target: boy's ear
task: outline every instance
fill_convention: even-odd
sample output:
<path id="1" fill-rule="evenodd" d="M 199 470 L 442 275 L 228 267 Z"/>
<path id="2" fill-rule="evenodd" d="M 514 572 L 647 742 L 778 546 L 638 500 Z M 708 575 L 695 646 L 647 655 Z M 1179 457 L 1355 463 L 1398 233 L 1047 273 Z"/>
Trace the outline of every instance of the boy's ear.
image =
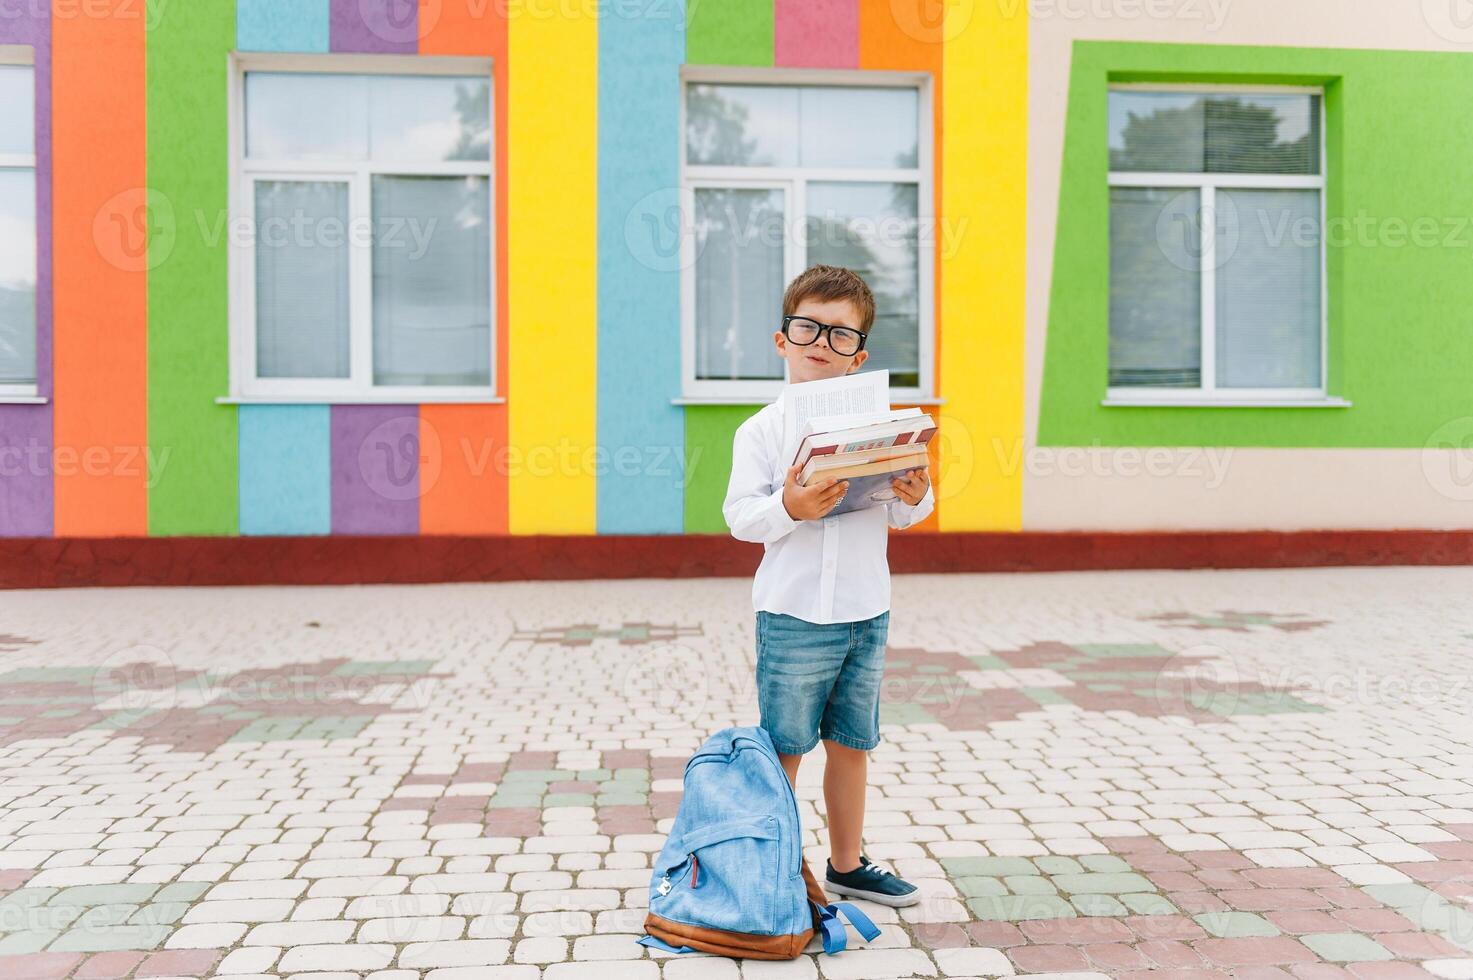
<path id="1" fill-rule="evenodd" d="M 861 349 L 855 356 L 852 364 L 846 373 L 853 373 L 858 370 L 868 357 L 869 351 Z"/>

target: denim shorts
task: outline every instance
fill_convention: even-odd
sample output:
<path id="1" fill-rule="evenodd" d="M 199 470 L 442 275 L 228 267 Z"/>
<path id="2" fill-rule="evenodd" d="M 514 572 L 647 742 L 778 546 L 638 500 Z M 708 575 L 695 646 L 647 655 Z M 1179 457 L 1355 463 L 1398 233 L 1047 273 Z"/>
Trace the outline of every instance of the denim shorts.
<path id="1" fill-rule="evenodd" d="M 793 616 L 760 610 L 756 613 L 756 680 L 762 728 L 768 731 L 778 752 L 802 755 L 815 747 L 820 739 L 828 739 L 858 750 L 871 750 L 879 744 L 879 710 L 889 618 L 889 610 L 867 620 L 818 625 Z"/>

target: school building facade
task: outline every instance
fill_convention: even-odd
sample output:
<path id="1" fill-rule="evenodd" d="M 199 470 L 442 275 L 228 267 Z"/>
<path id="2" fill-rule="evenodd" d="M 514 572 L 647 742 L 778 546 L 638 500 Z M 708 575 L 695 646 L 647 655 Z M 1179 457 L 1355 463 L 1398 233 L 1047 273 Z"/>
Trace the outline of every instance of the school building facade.
<path id="1" fill-rule="evenodd" d="M 1068 567 L 1178 553 L 1186 563 L 1352 560 L 1473 560 L 1473 399 L 1469 383 L 1473 184 L 1458 179 L 1469 146 L 1443 108 L 1473 89 L 1473 32 L 1450 7 L 1254 0 L 281 0 L 0 0 L 0 545 L 9 582 L 361 580 L 578 573 L 701 573 L 756 560 L 728 539 L 721 513 L 733 431 L 784 383 L 772 343 L 783 283 L 813 261 L 864 271 L 880 302 L 867 368 L 889 369 L 896 406 L 918 404 L 937 416 L 935 515 L 895 540 L 900 567 Z"/>

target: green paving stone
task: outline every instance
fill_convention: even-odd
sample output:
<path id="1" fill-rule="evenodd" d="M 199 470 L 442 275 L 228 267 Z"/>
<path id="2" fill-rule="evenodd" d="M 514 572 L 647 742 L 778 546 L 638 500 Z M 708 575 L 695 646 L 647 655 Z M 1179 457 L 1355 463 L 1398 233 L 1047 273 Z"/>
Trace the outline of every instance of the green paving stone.
<path id="1" fill-rule="evenodd" d="M 956 877 L 969 876 L 982 876 L 1001 877 L 1017 875 L 1036 875 L 1040 873 L 1035 865 L 1026 858 L 1016 857 L 982 857 L 960 857 L 943 859 L 941 863 L 949 875 Z"/>
<path id="2" fill-rule="evenodd" d="M 908 701 L 882 701 L 881 707 L 882 723 L 907 725 L 914 724 L 937 724 L 937 719 L 921 705 Z"/>
<path id="3" fill-rule="evenodd" d="M 990 655 L 975 655 L 966 658 L 979 668 L 985 670 L 1002 670 L 1011 669 L 1010 665 L 996 656 Z"/>
<path id="4" fill-rule="evenodd" d="M 968 897 L 990 897 L 1006 895 L 1007 890 L 999 879 L 990 877 L 975 877 L 970 876 L 957 879 L 956 883 L 961 892 Z"/>
<path id="5" fill-rule="evenodd" d="M 1178 914 L 1179 910 L 1170 900 L 1160 894 L 1152 893 L 1128 893 L 1119 896 L 1120 900 L 1135 914 L 1142 915 L 1169 915 Z"/>
<path id="6" fill-rule="evenodd" d="M 918 673 L 928 673 L 932 674 L 945 673 L 950 673 L 951 669 L 942 665 L 930 664 L 925 664 L 916 668 Z"/>
<path id="7" fill-rule="evenodd" d="M 1051 855 L 1032 858 L 1033 862 L 1039 869 L 1048 874 L 1075 874 L 1083 872 L 1084 868 L 1077 861 L 1072 858 L 1062 856 Z"/>
<path id="8" fill-rule="evenodd" d="M 1072 894 L 1118 894 L 1153 890 L 1152 882 L 1140 875 L 1133 873 L 1083 873 L 1085 874 L 1059 875 L 1054 877 L 1055 884 L 1063 891 Z"/>
<path id="9" fill-rule="evenodd" d="M 1435 904 L 1440 904 L 1442 900 L 1441 896 L 1419 885 L 1407 883 L 1362 886 L 1362 891 L 1384 904 L 1400 910 L 1422 906 L 1430 901 Z"/>
<path id="10" fill-rule="evenodd" d="M 1279 931 L 1276 927 L 1261 916 L 1252 913 L 1233 911 L 1196 914 L 1192 917 L 1195 922 L 1211 935 L 1221 938 L 1266 937 L 1279 935 Z"/>
<path id="11" fill-rule="evenodd" d="M 56 682 L 90 684 L 97 670 L 97 667 L 70 668 L 48 667 L 32 667 L 15 669 L 0 675 L 0 685 L 16 683 L 51 683 Z"/>
<path id="12" fill-rule="evenodd" d="M 614 781 L 648 781 L 650 776 L 649 770 L 643 768 L 631 767 L 624 767 L 614 770 L 613 777 Z"/>
<path id="13" fill-rule="evenodd" d="M 549 793 L 544 797 L 542 802 L 544 807 L 573 806 L 593 806 L 595 802 L 595 794 L 587 793 Z"/>
<path id="14" fill-rule="evenodd" d="M 612 774 L 610 770 L 603 768 L 582 770 L 577 772 L 576 778 L 580 780 L 595 781 L 606 781 L 612 779 Z"/>
<path id="15" fill-rule="evenodd" d="M 74 716 L 78 713 L 78 709 L 72 708 L 54 708 L 41 713 L 39 717 L 46 718 L 62 718 Z"/>
<path id="16" fill-rule="evenodd" d="M 192 905 L 188 902 L 154 902 L 140 907 L 136 913 L 127 920 L 133 924 L 176 924 Z"/>
<path id="17" fill-rule="evenodd" d="M 487 808 L 541 808 L 543 804 L 543 796 L 527 797 L 507 794 L 505 795 L 498 793 L 488 801 Z M 430 801 L 426 801 L 427 808 Z"/>
<path id="18" fill-rule="evenodd" d="M 51 944 L 48 951 L 61 952 L 97 952 L 117 950 L 153 950 L 174 930 L 170 925 L 115 925 L 100 928 L 75 929 L 64 934 Z"/>
<path id="19" fill-rule="evenodd" d="M 1048 895 L 1057 894 L 1057 890 L 1047 877 L 1039 875 L 1021 875 L 1005 877 L 1004 882 L 1010 893 L 1018 895 Z"/>
<path id="20" fill-rule="evenodd" d="M 7 914 L 16 909 L 29 908 L 46 903 L 59 890 L 53 887 L 28 887 L 17 889 L 0 899 L 0 914 Z"/>
<path id="21" fill-rule="evenodd" d="M 609 806 L 620 805 L 645 805 L 649 802 L 647 794 L 624 792 L 618 793 L 601 793 L 596 796 L 596 804 Z"/>
<path id="22" fill-rule="evenodd" d="M 1117 917 L 1127 915 L 1127 908 L 1114 898 L 1107 895 L 1076 895 L 1070 900 L 1082 916 L 1102 916 Z"/>
<path id="23" fill-rule="evenodd" d="M 6 716 L 0 716 L 0 726 L 7 727 L 20 724 L 24 719 L 20 717 Z"/>
<path id="24" fill-rule="evenodd" d="M 1004 896 L 968 898 L 966 905 L 980 919 L 1014 921 L 1078 917 L 1074 907 L 1058 896 L 1029 896 L 1008 895 Z"/>
<path id="25" fill-rule="evenodd" d="M 1132 869 L 1129 864 L 1123 860 L 1112 855 L 1084 855 L 1079 860 L 1090 872 L 1109 873 L 1128 872 Z"/>
<path id="26" fill-rule="evenodd" d="M 1018 690 L 1039 705 L 1062 704 L 1067 704 L 1071 703 L 1068 698 L 1060 694 L 1054 688 L 1038 687 L 1025 687 Z"/>
<path id="27" fill-rule="evenodd" d="M 156 884 L 106 884 L 68 887 L 52 897 L 48 904 L 52 906 L 74 905 L 87 907 L 121 903 L 138 903 L 148 900 L 160 887 Z"/>
<path id="28" fill-rule="evenodd" d="M 157 902 L 191 902 L 202 896 L 212 887 L 213 883 L 209 882 L 191 882 L 176 882 L 165 885 L 152 899 Z"/>
<path id="29" fill-rule="evenodd" d="M 116 904 L 100 905 L 84 910 L 71 925 L 72 930 L 115 926 L 125 924 L 138 910 L 140 905 L 129 903 L 114 903 Z"/>
<path id="30" fill-rule="evenodd" d="M 55 931 L 27 930 L 8 934 L 0 938 L 0 955 L 23 955 L 42 951 L 56 939 L 59 933 Z"/>
<path id="31" fill-rule="evenodd" d="M 1298 939 L 1323 959 L 1332 962 L 1356 962 L 1393 959 L 1393 954 L 1383 946 L 1368 936 L 1356 933 L 1303 934 Z"/>

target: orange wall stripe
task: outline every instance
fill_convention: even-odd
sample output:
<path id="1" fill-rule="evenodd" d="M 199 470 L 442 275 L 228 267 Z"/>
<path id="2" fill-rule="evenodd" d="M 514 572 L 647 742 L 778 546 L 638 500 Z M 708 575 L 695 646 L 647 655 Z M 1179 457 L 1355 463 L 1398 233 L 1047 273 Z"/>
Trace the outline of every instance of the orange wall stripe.
<path id="1" fill-rule="evenodd" d="M 932 75 L 931 93 L 933 106 L 933 197 L 931 213 L 937 216 L 934 272 L 933 371 L 937 386 L 936 394 L 941 396 L 941 263 L 940 247 L 945 241 L 940 232 L 943 219 L 941 208 L 942 174 L 942 99 L 943 30 L 940 11 L 946 6 L 930 0 L 859 0 L 859 68 L 868 70 L 926 71 Z M 939 457 L 941 441 L 939 432 L 930 449 L 930 473 L 933 481 L 938 481 L 942 463 Z M 908 531 L 939 531 L 940 497 L 933 513 Z M 944 406 L 920 406 L 934 417 L 941 417 Z"/>
<path id="2" fill-rule="evenodd" d="M 419 410 L 422 459 L 420 511 L 420 534 L 508 533 L 508 482 L 505 465 L 508 440 L 507 405 L 421 405 Z M 509 398 L 508 238 L 507 151 L 508 90 L 506 4 L 480 0 L 420 0 L 420 54 L 489 56 L 494 59 L 494 193 L 496 224 L 496 294 L 495 299 L 496 389 L 499 396 Z"/>
<path id="3" fill-rule="evenodd" d="M 58 465 L 55 480 L 55 533 L 58 537 L 147 535 L 147 274 L 145 17 L 123 15 L 137 6 L 128 0 L 103 0 L 84 15 L 52 16 L 54 272 L 54 423 Z"/>

